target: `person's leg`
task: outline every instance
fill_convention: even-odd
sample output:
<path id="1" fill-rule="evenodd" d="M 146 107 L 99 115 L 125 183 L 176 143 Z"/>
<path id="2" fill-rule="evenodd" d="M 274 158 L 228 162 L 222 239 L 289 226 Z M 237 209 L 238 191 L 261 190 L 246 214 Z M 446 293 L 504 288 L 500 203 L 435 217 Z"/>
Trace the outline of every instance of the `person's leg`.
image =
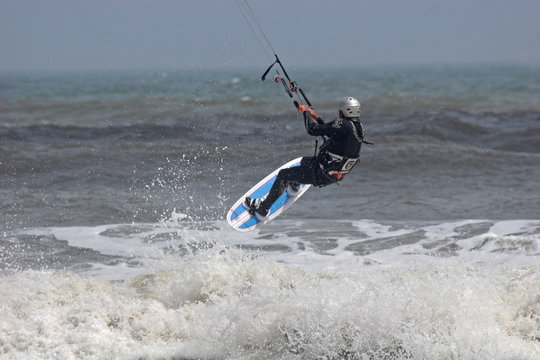
<path id="1" fill-rule="evenodd" d="M 261 203 L 259 212 L 264 214 L 268 212 L 273 203 L 283 194 L 289 183 L 294 182 L 301 184 L 314 184 L 315 181 L 314 176 L 314 167 L 317 163 L 313 157 L 304 157 L 299 166 L 284 169 L 280 170 L 267 198 Z"/>

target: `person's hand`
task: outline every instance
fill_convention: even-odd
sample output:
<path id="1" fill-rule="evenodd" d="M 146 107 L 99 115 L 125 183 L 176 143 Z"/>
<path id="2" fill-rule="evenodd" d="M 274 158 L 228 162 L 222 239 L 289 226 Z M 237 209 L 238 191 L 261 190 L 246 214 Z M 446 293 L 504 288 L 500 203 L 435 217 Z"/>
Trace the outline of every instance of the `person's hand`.
<path id="1" fill-rule="evenodd" d="M 298 108 L 298 110 L 302 112 L 302 113 L 307 111 L 308 112 L 309 112 L 312 117 L 312 118 L 317 119 L 319 118 L 318 114 L 314 110 L 310 108 L 306 105 L 299 105 Z"/>

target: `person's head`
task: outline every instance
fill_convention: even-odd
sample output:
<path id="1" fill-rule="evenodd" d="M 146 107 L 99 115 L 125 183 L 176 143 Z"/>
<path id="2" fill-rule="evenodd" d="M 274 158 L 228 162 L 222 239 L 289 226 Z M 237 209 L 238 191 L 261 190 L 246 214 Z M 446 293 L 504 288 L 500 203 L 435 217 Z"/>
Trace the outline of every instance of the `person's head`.
<path id="1" fill-rule="evenodd" d="M 345 97 L 339 102 L 338 109 L 340 118 L 358 118 L 360 115 L 360 111 L 361 105 L 358 99 L 351 97 Z"/>

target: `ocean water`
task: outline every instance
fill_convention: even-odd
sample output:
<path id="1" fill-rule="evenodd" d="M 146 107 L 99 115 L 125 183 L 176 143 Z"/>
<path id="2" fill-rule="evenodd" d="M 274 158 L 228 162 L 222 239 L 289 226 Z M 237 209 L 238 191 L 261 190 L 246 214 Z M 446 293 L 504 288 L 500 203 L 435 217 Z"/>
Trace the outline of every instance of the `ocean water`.
<path id="1" fill-rule="evenodd" d="M 367 140 L 376 144 L 362 148 L 361 163 L 338 185 L 312 189 L 276 220 L 251 233 L 235 233 L 224 220 L 228 208 L 259 179 L 291 158 L 314 153 L 314 143 L 284 91 L 270 80 L 260 82 L 261 69 L 230 70 L 57 73 L 0 73 L 0 359 L 540 359 L 540 68 L 517 66 L 383 66 L 352 69 L 287 69 L 301 85 L 323 119 L 334 119 L 339 98 L 350 95 L 360 98 Z"/>

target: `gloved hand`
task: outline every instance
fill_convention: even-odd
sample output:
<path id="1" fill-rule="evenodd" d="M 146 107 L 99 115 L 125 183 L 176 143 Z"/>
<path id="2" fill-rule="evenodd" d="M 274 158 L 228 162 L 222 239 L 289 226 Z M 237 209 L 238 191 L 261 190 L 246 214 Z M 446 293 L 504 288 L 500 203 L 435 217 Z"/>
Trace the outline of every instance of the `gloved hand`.
<path id="1" fill-rule="evenodd" d="M 310 108 L 306 105 L 299 105 L 298 108 L 298 110 L 302 112 L 302 113 L 307 111 L 307 113 L 308 111 L 313 119 L 317 119 L 319 118 L 318 114 L 314 110 Z"/>

